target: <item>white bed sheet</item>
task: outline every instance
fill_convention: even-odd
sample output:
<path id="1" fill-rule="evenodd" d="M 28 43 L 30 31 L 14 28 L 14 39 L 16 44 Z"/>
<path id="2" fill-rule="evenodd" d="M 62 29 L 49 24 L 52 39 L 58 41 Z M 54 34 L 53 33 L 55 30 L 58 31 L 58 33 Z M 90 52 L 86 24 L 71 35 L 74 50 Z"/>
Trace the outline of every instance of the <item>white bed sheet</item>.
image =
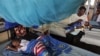
<path id="1" fill-rule="evenodd" d="M 86 30 L 86 35 L 82 37 L 81 42 L 83 42 L 88 44 L 97 45 L 95 46 L 100 46 L 100 29 L 92 29 L 92 31 L 90 31 Z"/>
<path id="2" fill-rule="evenodd" d="M 70 45 L 71 46 L 73 50 L 69 53 L 67 54 L 63 52 L 61 52 L 63 53 L 58 56 L 100 56 L 99 54 L 96 54 L 94 53 L 83 49 Z M 0 56 L 4 56 L 2 54 L 2 52 L 6 45 L 10 43 L 10 41 L 9 41 L 5 43 L 1 45 L 0 44 L 1 49 L 0 50 Z M 14 56 L 20 56 L 20 54 L 15 53 L 18 54 Z"/>
<path id="3" fill-rule="evenodd" d="M 73 46 L 71 46 L 73 50 L 68 54 L 65 54 L 64 52 L 60 55 L 58 56 L 100 56 L 99 54 L 96 54 L 86 50 Z"/>
<path id="4" fill-rule="evenodd" d="M 51 24 L 49 29 L 51 34 L 57 35 L 62 37 L 66 37 L 66 33 L 64 28 L 62 28 L 66 25 L 59 23 L 53 23 Z"/>

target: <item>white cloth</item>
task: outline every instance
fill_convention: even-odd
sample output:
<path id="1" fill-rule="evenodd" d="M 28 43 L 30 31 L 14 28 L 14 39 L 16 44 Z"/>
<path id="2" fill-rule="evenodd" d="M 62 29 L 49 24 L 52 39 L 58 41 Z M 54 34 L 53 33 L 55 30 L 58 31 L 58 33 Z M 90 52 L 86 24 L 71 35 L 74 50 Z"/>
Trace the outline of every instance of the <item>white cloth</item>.
<path id="1" fill-rule="evenodd" d="M 73 15 L 69 17 L 69 23 L 75 22 L 76 21 L 80 19 L 81 19 L 85 22 L 86 21 L 88 21 L 87 16 L 88 15 L 83 14 L 85 15 L 79 16 L 76 14 L 71 14 Z"/>
<path id="2" fill-rule="evenodd" d="M 80 16 L 79 16 L 76 14 L 71 14 L 73 15 L 69 17 L 69 24 L 74 22 L 80 19 L 84 20 L 83 21 L 82 24 L 84 27 L 85 22 L 88 21 L 87 16 L 86 15 Z M 71 33 L 71 34 L 76 35 L 81 31 L 84 31 L 84 29 L 82 28 L 78 29 L 76 29 L 72 32 Z M 67 29 L 66 32 L 68 32 Z"/>
<path id="3" fill-rule="evenodd" d="M 100 22 L 100 13 L 97 18 L 97 22 Z"/>
<path id="4" fill-rule="evenodd" d="M 49 29 L 51 34 L 57 35 L 62 37 L 66 37 L 65 29 L 62 27 L 62 24 L 57 23 L 53 23 L 51 24 Z"/>
<path id="5" fill-rule="evenodd" d="M 70 17 L 66 18 L 65 19 L 60 21 L 59 23 L 61 23 L 65 25 L 65 26 L 69 24 L 69 18 Z"/>
<path id="6" fill-rule="evenodd" d="M 100 30 L 98 29 L 92 29 L 92 31 L 89 31 L 88 29 L 84 32 L 86 33 L 85 36 L 82 37 L 80 41 L 85 43 L 88 44 L 95 45 L 100 47 Z"/>
<path id="7" fill-rule="evenodd" d="M 76 35 L 81 31 L 84 31 L 84 29 L 82 28 L 78 29 L 76 29 L 72 32 L 71 33 L 71 34 Z"/>
<path id="8" fill-rule="evenodd" d="M 26 51 L 27 47 L 29 43 L 29 41 L 22 39 L 20 45 L 23 47 L 19 48 L 18 47 L 18 51 Z"/>
<path id="9" fill-rule="evenodd" d="M 88 15 L 83 14 L 85 15 L 79 16 L 76 14 L 72 14 L 69 18 L 63 19 L 65 20 L 60 21 L 60 23 L 66 24 L 66 25 L 76 21 L 80 19 L 84 20 L 83 21 L 83 22 L 88 21 L 87 16 Z"/>

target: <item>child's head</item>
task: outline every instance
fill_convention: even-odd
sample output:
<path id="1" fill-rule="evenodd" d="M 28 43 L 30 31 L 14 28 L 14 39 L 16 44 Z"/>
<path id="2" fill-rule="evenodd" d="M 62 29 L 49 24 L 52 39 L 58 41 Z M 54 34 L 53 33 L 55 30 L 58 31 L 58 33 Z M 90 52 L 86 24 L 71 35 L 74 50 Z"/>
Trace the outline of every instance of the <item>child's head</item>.
<path id="1" fill-rule="evenodd" d="M 19 46 L 21 41 L 18 39 L 13 39 L 11 43 L 12 43 L 12 46 L 17 47 Z"/>

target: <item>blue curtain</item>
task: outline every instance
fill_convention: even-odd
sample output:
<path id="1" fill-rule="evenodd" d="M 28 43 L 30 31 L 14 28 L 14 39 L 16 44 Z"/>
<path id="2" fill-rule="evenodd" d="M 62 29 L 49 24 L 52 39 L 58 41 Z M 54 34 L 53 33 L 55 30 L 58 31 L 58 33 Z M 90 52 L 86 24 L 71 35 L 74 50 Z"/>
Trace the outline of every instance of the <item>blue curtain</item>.
<path id="1" fill-rule="evenodd" d="M 18 23 L 28 27 L 35 25 L 39 25 L 52 22 L 57 21 L 59 21 L 65 18 L 66 17 L 70 16 L 72 13 L 75 13 L 78 7 L 86 1 L 84 0 L 0 0 L 0 16 L 4 18 L 6 21 L 14 23 Z"/>

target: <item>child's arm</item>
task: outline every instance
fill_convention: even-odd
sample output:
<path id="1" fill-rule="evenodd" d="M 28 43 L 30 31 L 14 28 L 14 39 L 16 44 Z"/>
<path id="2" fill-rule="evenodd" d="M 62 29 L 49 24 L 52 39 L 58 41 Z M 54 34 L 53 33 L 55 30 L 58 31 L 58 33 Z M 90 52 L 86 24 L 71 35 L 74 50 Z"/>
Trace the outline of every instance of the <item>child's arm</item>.
<path id="1" fill-rule="evenodd" d="M 10 46 L 8 46 L 5 48 L 13 51 L 18 51 L 17 48 L 13 48 Z"/>

